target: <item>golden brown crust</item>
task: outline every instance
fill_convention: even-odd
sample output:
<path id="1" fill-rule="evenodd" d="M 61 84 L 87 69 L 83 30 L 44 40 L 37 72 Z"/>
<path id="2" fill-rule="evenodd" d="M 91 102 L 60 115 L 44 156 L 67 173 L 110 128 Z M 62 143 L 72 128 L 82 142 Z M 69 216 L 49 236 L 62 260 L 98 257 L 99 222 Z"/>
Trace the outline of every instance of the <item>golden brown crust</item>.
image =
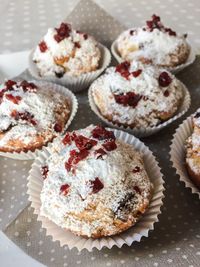
<path id="1" fill-rule="evenodd" d="M 186 163 L 186 168 L 190 178 L 195 185 L 200 189 L 200 172 L 199 174 L 195 173 L 187 162 Z"/>

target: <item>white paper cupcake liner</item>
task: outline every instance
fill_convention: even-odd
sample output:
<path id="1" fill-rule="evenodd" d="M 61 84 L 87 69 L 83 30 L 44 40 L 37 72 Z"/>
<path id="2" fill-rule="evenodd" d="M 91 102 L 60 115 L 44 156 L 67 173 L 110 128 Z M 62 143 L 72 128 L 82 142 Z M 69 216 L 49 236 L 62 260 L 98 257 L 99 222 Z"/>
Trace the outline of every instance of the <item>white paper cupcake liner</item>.
<path id="1" fill-rule="evenodd" d="M 186 148 L 185 150 L 186 139 L 191 135 L 193 131 L 192 120 L 192 116 L 190 116 L 180 125 L 176 131 L 176 132 L 173 137 L 172 143 L 170 147 L 170 159 L 172 163 L 174 168 L 176 169 L 176 173 L 179 177 L 181 182 L 182 181 L 185 185 L 186 187 L 191 189 L 192 193 L 197 194 L 200 199 L 200 191 L 195 185 L 190 178 L 187 172 L 187 170 L 185 164 Z"/>
<path id="2" fill-rule="evenodd" d="M 154 223 L 158 221 L 158 216 L 161 212 L 162 200 L 164 196 L 164 183 L 163 176 L 158 165 L 158 163 L 152 153 L 146 145 L 133 136 L 125 132 L 114 129 L 114 133 L 117 138 L 122 140 L 131 145 L 138 151 L 142 153 L 146 170 L 154 187 L 152 198 L 148 209 L 138 222 L 130 229 L 120 234 L 114 236 L 97 239 L 79 237 L 55 224 L 47 218 L 40 215 L 40 209 L 41 205 L 40 196 L 43 184 L 43 179 L 41 176 L 41 166 L 44 165 L 51 152 L 51 146 L 43 150 L 35 160 L 29 173 L 28 182 L 28 190 L 29 200 L 31 201 L 31 205 L 34 209 L 34 213 L 38 215 L 38 220 L 42 222 L 42 227 L 46 229 L 47 235 L 52 236 L 53 241 L 59 241 L 61 246 L 67 245 L 71 249 L 75 247 L 80 251 L 84 249 L 91 251 L 95 248 L 99 250 L 104 247 L 111 248 L 114 246 L 121 247 L 125 244 L 129 246 L 135 241 L 139 242 L 143 236 L 148 237 L 149 231 L 154 229 Z"/>
<path id="3" fill-rule="evenodd" d="M 188 57 L 185 63 L 181 64 L 178 66 L 170 68 L 164 68 L 166 69 L 172 73 L 175 74 L 181 71 L 185 68 L 190 65 L 195 61 L 196 57 L 195 51 L 194 50 L 192 46 L 188 43 L 188 44 L 190 48 L 190 52 Z M 125 60 L 121 58 L 117 49 L 117 40 L 116 40 L 112 43 L 111 47 L 111 51 L 113 55 L 117 61 L 119 63 L 124 62 L 122 61 L 126 61 Z"/>
<path id="4" fill-rule="evenodd" d="M 43 81 L 37 81 L 33 80 L 32 82 L 41 87 L 44 87 L 51 88 L 57 92 L 61 93 L 65 97 L 70 100 L 70 107 L 71 113 L 64 130 L 65 132 L 71 123 L 77 112 L 78 107 L 78 103 L 77 99 L 73 93 L 69 90 L 66 88 L 59 85 Z M 0 156 L 6 157 L 14 159 L 23 160 L 32 160 L 37 157 L 38 152 L 42 149 L 44 148 L 42 147 L 41 149 L 37 149 L 33 152 L 31 151 L 16 153 L 18 152 L 9 153 L 11 152 L 0 152 Z"/>
<path id="5" fill-rule="evenodd" d="M 111 61 L 111 54 L 109 50 L 104 46 L 100 44 L 99 45 L 99 46 L 101 53 L 100 68 L 95 71 L 93 71 L 89 73 L 81 74 L 82 75 L 76 77 L 65 74 L 62 78 L 58 78 L 54 76 L 45 76 L 41 77 L 38 72 L 37 66 L 33 61 L 33 56 L 34 50 L 32 50 L 29 56 L 29 70 L 32 76 L 37 79 L 42 80 L 53 82 L 60 85 L 65 86 L 74 92 L 79 92 L 89 87 L 90 84 L 108 67 Z"/>
<path id="6" fill-rule="evenodd" d="M 136 128 L 126 127 L 120 124 L 110 121 L 103 116 L 100 112 L 94 101 L 92 89 L 92 85 L 89 89 L 88 92 L 89 103 L 91 108 L 96 115 L 104 122 L 108 125 L 115 128 L 122 130 L 124 130 L 136 136 L 137 137 L 146 137 L 151 135 L 154 134 L 167 126 L 171 123 L 179 118 L 184 114 L 186 113 L 189 108 L 191 103 L 191 99 L 189 91 L 183 83 L 181 83 L 184 96 L 183 100 L 178 109 L 178 110 L 174 116 L 168 120 L 159 124 L 158 126 L 150 127 L 146 127 Z M 103 76 L 102 76 L 97 79 L 102 79 Z"/>

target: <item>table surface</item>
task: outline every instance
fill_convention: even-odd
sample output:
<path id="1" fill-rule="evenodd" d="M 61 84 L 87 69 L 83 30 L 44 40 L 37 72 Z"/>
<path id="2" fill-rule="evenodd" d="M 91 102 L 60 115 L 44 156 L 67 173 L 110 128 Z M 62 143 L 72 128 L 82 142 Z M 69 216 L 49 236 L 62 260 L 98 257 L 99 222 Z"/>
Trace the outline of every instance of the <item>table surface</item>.
<path id="1" fill-rule="evenodd" d="M 134 244 L 129 248 L 125 246 L 121 249 L 113 248 L 112 250 L 104 249 L 100 252 L 96 251 L 91 253 L 84 251 L 80 253 L 75 250 L 69 251 L 67 247 L 60 248 L 58 242 L 52 242 L 50 237 L 45 237 L 45 232 L 40 226 L 31 208 L 23 209 L 28 203 L 26 193 L 26 178 L 31 163 L 19 162 L 0 157 L 0 169 L 3 170 L 0 176 L 0 225 L 6 235 L 28 254 L 48 266 L 131 266 L 184 266 L 199 266 L 200 252 L 200 231 L 199 198 L 194 195 L 179 182 L 169 162 L 169 146 L 174 132 L 178 125 L 182 122 L 183 118 L 156 135 L 143 140 L 152 150 L 158 158 L 164 174 L 166 183 L 166 196 L 159 221 L 148 238 L 143 238 L 142 242 Z M 0 0 L 0 53 L 13 52 L 32 48 L 46 31 L 48 27 L 57 24 L 70 13 L 78 1 L 57 0 L 38 0 L 34 1 L 28 0 L 20 0 L 12 1 Z M 128 28 L 134 25 L 141 25 L 153 13 L 159 14 L 168 25 L 183 33 L 187 31 L 190 40 L 194 47 L 200 47 L 200 4 L 199 0 L 188 1 L 184 0 L 177 1 L 173 0 L 158 0 L 144 1 L 103 1 L 98 0 L 97 3 Z M 182 72 L 177 76 L 189 87 L 192 98 L 192 106 L 187 114 L 187 116 L 196 110 L 199 105 L 198 100 L 200 96 L 200 59 L 198 58 L 193 66 Z M 78 95 L 80 106 L 78 115 L 70 129 L 83 127 L 91 123 L 97 123 L 98 119 L 88 108 L 87 97 L 86 93 Z M 14 178 L 9 183 L 10 191 L 8 191 L 6 176 Z M 5 209 L 5 203 L 10 201 L 9 209 Z M 20 180 L 16 174 L 20 173 Z M 18 192 L 22 192 L 19 198 Z"/>

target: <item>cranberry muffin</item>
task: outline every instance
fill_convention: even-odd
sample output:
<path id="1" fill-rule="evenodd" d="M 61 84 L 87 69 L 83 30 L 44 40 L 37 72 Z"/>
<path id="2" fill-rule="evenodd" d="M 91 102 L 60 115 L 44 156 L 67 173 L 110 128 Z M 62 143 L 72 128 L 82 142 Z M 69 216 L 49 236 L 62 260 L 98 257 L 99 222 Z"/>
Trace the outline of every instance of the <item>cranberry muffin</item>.
<path id="1" fill-rule="evenodd" d="M 186 166 L 189 176 L 191 179 L 200 190 L 200 109 L 198 109 L 196 113 L 192 116 L 193 127 L 193 131 L 191 136 L 186 140 Z"/>
<path id="2" fill-rule="evenodd" d="M 183 98 L 183 84 L 173 75 L 164 69 L 151 65 L 147 65 L 140 62 L 133 61 L 132 63 L 128 62 L 124 62 L 114 67 L 108 68 L 106 73 L 95 81 L 93 83 L 90 88 L 93 99 L 96 106 L 103 117 L 112 122 L 126 127 L 137 128 L 154 127 L 167 120 L 175 114 L 179 107 Z"/>
<path id="3" fill-rule="evenodd" d="M 98 69 L 101 57 L 101 53 L 96 40 L 91 36 L 85 33 L 72 29 L 71 25 L 63 22 L 58 28 L 50 28 L 47 33 L 41 41 L 37 46 L 33 54 L 33 60 L 37 67 L 40 77 L 50 76 L 54 76 L 60 78 L 67 74 L 71 76 L 80 76 L 81 74 L 88 73 L 94 71 Z"/>
<path id="4" fill-rule="evenodd" d="M 74 233 L 79 236 L 97 238 L 114 235 L 124 231 L 134 225 L 147 209 L 151 198 L 153 188 L 144 166 L 142 155 L 138 152 L 130 145 L 116 139 L 114 133 L 100 126 L 89 125 L 87 128 L 72 132 L 67 132 L 63 139 L 56 140 L 45 165 L 41 167 L 41 175 L 44 179 L 43 186 L 41 193 L 41 215 L 46 217 L 61 227 Z"/>
<path id="5" fill-rule="evenodd" d="M 121 34 L 118 38 L 116 42 L 116 47 L 117 51 L 122 59 L 127 61 L 138 60 L 144 63 L 149 63 L 163 67 L 168 68 L 172 68 L 180 65 L 186 62 L 188 58 L 190 51 L 190 47 L 186 40 L 187 34 L 180 35 L 171 29 L 164 26 L 161 21 L 160 17 L 156 15 L 153 15 L 150 21 L 146 21 L 146 26 L 139 28 L 133 28 L 126 31 Z"/>
<path id="6" fill-rule="evenodd" d="M 17 81 L 9 80 L 0 86 L 0 152 L 22 152 L 33 151 L 37 148 L 40 148 L 45 145 L 60 133 L 62 133 L 70 115 L 70 103 L 68 98 L 46 86 L 41 86 L 40 83 L 36 83 L 25 81 Z"/>

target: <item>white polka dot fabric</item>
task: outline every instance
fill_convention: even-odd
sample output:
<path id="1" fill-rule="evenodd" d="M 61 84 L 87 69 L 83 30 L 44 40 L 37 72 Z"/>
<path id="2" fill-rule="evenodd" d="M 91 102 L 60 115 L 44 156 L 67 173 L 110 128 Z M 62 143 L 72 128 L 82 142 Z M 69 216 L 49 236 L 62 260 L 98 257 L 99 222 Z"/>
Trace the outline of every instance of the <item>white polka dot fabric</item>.
<path id="1" fill-rule="evenodd" d="M 130 247 L 125 246 L 120 249 L 115 248 L 111 250 L 105 249 L 91 253 L 84 251 L 79 253 L 75 248 L 70 252 L 66 246 L 61 248 L 58 242 L 52 242 L 51 238 L 46 236 L 45 231 L 37 220 L 31 208 L 26 208 L 19 214 L 20 210 L 27 205 L 26 188 L 26 179 L 30 163 L 22 162 L 0 158 L 0 225 L 8 236 L 29 255 L 48 266 L 89 266 L 93 267 L 146 266 L 199 266 L 200 258 L 200 226 L 199 199 L 180 183 L 169 161 L 169 147 L 172 136 L 178 125 L 182 122 L 182 118 L 157 134 L 143 140 L 155 154 L 159 161 L 165 176 L 166 188 L 164 203 L 159 221 L 155 226 L 155 230 L 151 232 L 149 238 L 143 238 L 140 243 L 135 243 Z M 69 14 L 77 1 L 59 0 L 61 1 L 30 0 L 20 1 L 2 1 L 1 5 L 0 28 L 1 33 L 0 52 L 21 50 L 27 48 L 31 48 L 40 38 L 48 26 L 54 25 Z M 98 4 L 104 8 L 117 19 L 127 27 L 134 25 L 141 25 L 153 12 L 161 15 L 168 25 L 182 32 L 189 32 L 193 43 L 198 47 L 199 39 L 199 21 L 200 3 L 196 0 L 187 1 L 183 0 L 177 1 L 169 0 L 163 1 L 159 0 L 145 1 L 104 1 L 97 0 Z M 79 12 L 76 8 L 67 19 L 78 26 L 81 20 L 84 26 L 88 21 L 96 19 L 95 25 L 90 25 L 89 31 L 94 32 L 95 36 L 108 44 L 123 26 L 116 23 L 116 28 L 112 30 L 105 26 L 112 22 L 109 17 L 105 16 L 104 12 L 85 0 L 79 6 Z M 195 63 L 178 75 L 190 90 L 192 98 L 192 106 L 185 117 L 192 113 L 199 107 L 200 91 L 200 56 Z M 87 91 L 77 95 L 79 102 L 79 109 L 76 118 L 69 128 L 73 129 L 84 127 L 91 123 L 99 123 L 100 121 L 88 106 Z M 101 14 L 101 18 L 95 17 L 96 13 Z M 106 35 L 110 31 L 110 38 Z M 83 15 L 78 16 L 78 12 Z M 24 78 L 29 78 L 25 74 Z M 99 23 L 99 27 L 95 26 Z"/>

